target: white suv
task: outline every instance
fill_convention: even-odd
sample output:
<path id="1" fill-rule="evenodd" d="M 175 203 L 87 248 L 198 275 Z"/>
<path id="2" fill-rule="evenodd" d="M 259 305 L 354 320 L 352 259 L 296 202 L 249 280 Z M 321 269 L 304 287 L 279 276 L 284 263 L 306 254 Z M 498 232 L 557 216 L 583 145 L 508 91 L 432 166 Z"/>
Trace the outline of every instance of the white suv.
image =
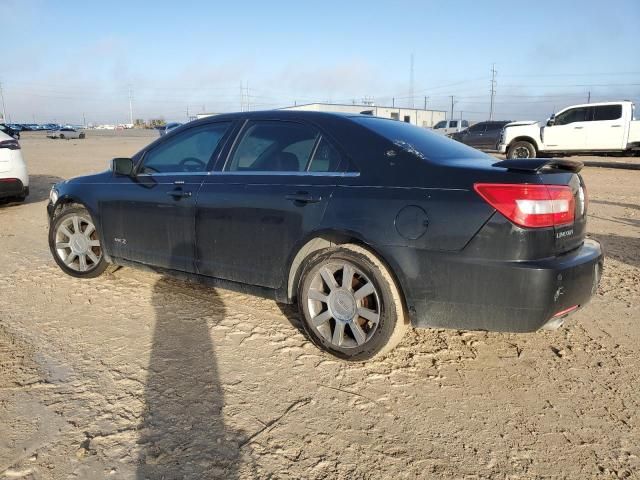
<path id="1" fill-rule="evenodd" d="M 1 132 L 0 133 L 0 200 L 9 198 L 23 201 L 29 193 L 29 179 L 25 163 L 22 157 L 19 142 L 13 138 Z"/>

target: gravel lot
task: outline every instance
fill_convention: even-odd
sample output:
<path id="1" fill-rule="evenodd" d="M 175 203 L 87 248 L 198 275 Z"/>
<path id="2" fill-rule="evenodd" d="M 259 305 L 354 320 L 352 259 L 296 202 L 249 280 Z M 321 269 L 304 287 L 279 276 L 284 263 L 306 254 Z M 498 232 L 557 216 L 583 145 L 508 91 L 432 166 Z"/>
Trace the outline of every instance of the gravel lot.
<path id="1" fill-rule="evenodd" d="M 55 266 L 47 247 L 46 201 L 50 185 L 58 180 L 105 169 L 113 156 L 129 156 L 154 138 L 154 132 L 90 132 L 86 140 L 50 140 L 36 134 L 25 134 L 21 144 L 31 174 L 32 194 L 25 204 L 0 205 L 0 476 L 7 478 L 61 479 L 72 478 L 311 478 L 375 479 L 380 478 L 640 478 L 640 224 L 640 171 L 586 168 L 583 173 L 589 189 L 589 234 L 603 242 L 607 255 L 601 288 L 593 302 L 558 331 L 524 335 L 436 330 L 412 331 L 395 351 L 383 359 L 364 364 L 345 364 L 322 354 L 300 334 L 296 311 L 264 299 L 188 284 L 155 274 L 127 269 L 87 282 L 67 277 Z"/>

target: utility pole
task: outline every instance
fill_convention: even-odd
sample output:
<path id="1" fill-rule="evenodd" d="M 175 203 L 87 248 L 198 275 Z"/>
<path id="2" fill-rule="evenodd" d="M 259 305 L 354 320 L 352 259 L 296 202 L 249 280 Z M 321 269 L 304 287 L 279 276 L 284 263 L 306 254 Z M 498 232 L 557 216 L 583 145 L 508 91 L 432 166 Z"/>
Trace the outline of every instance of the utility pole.
<path id="1" fill-rule="evenodd" d="M 243 112 L 244 110 L 244 95 L 243 84 L 241 80 L 240 85 L 240 111 Z"/>
<path id="2" fill-rule="evenodd" d="M 131 86 L 130 84 L 128 89 L 129 97 L 129 114 L 130 124 L 133 124 L 133 118 L 132 99 L 132 91 Z"/>
<path id="3" fill-rule="evenodd" d="M 190 116 L 189 112 L 189 108 L 187 104 L 186 110 L 186 114 L 187 122 L 189 122 Z"/>
<path id="4" fill-rule="evenodd" d="M 0 81 L 0 99 L 2 103 L 2 108 L 3 122 L 7 122 L 6 111 L 5 103 L 3 93 L 2 84 Z"/>
<path id="5" fill-rule="evenodd" d="M 411 53 L 410 62 L 410 107 L 413 108 L 415 107 L 414 100 L 414 55 L 415 54 Z"/>
<path id="6" fill-rule="evenodd" d="M 455 102 L 454 99 L 454 95 L 450 96 L 451 100 L 451 113 L 450 120 L 453 120 L 454 116 L 454 106 Z"/>
<path id="7" fill-rule="evenodd" d="M 429 97 L 428 96 L 424 96 L 424 110 L 427 110 L 427 102 Z"/>
<path id="8" fill-rule="evenodd" d="M 588 96 L 587 103 L 590 103 L 591 96 L 591 92 L 589 90 L 588 92 Z"/>
<path id="9" fill-rule="evenodd" d="M 489 121 L 493 120 L 494 106 L 494 100 L 496 92 L 496 84 L 497 86 L 496 75 L 497 73 L 495 69 L 495 64 L 492 64 L 491 73 L 491 78 L 490 93 L 491 95 L 490 104 Z"/>
<path id="10" fill-rule="evenodd" d="M 87 127 L 86 126 L 86 120 L 84 111 L 82 115 L 83 119 L 83 126 Z M 35 124 L 35 121 L 34 122 Z"/>
<path id="11" fill-rule="evenodd" d="M 392 107 L 395 107 L 395 97 L 392 97 Z"/>
<path id="12" fill-rule="evenodd" d="M 245 87 L 246 97 L 247 111 L 249 111 L 251 110 L 250 103 L 250 97 L 249 93 L 248 80 Z"/>

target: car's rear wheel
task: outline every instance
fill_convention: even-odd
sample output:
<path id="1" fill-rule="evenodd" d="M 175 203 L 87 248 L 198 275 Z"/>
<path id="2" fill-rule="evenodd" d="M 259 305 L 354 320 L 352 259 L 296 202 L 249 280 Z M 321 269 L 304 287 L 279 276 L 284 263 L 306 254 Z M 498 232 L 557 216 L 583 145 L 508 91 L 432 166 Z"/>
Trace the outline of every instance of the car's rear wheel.
<path id="1" fill-rule="evenodd" d="M 313 255 L 306 261 L 299 285 L 297 298 L 303 318 L 304 328 L 313 342 L 322 349 L 340 358 L 355 361 L 367 360 L 390 351 L 400 342 L 407 328 L 403 303 L 398 286 L 388 269 L 377 257 L 364 248 L 354 245 L 343 245 L 336 248 L 327 249 Z"/>
<path id="2" fill-rule="evenodd" d="M 61 139 L 65 139 L 65 138 L 64 134 L 60 134 L 59 137 Z"/>
<path id="3" fill-rule="evenodd" d="M 85 138 L 85 134 L 84 133 L 80 133 L 78 138 L 80 139 L 84 139 Z"/>
<path id="4" fill-rule="evenodd" d="M 508 150 L 507 155 L 507 159 L 519 159 L 536 158 L 536 149 L 534 145 L 529 142 L 525 141 L 518 141 L 511 144 Z"/>
<path id="5" fill-rule="evenodd" d="M 56 262 L 65 273 L 78 278 L 93 278 L 102 274 L 109 266 L 104 257 L 101 243 L 94 222 L 89 213 L 84 207 L 78 206 L 66 207 L 53 220 L 50 226 L 49 237 L 49 244 L 51 252 Z"/>

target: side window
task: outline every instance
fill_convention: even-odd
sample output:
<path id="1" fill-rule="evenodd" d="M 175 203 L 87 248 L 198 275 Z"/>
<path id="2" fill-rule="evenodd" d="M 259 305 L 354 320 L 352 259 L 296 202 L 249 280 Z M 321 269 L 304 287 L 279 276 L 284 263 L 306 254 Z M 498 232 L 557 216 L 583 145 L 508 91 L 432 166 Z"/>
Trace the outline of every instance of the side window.
<path id="1" fill-rule="evenodd" d="M 220 141 L 228 129 L 230 124 L 226 123 L 216 123 L 200 127 L 192 128 L 183 132 L 156 146 L 145 155 L 140 172 L 149 174 L 162 173 L 203 172 L 207 170 L 207 166 Z"/>
<path id="2" fill-rule="evenodd" d="M 308 126 L 292 122 L 276 121 L 257 121 L 249 123 L 225 168 L 226 171 L 300 172 L 305 170 L 311 156 L 314 145 L 320 133 Z"/>
<path id="3" fill-rule="evenodd" d="M 614 120 L 620 119 L 622 115 L 622 105 L 607 105 L 603 106 L 594 106 L 594 116 L 593 121 L 597 121 Z"/>
<path id="4" fill-rule="evenodd" d="M 571 123 L 588 121 L 588 107 L 579 107 L 577 108 L 570 109 L 556 116 L 555 121 L 555 125 L 566 125 Z"/>
<path id="5" fill-rule="evenodd" d="M 502 130 L 503 126 L 502 124 L 498 123 L 488 123 L 486 129 L 487 132 L 494 132 Z"/>
<path id="6" fill-rule="evenodd" d="M 462 120 L 461 126 L 464 128 L 467 128 L 469 125 L 467 120 Z"/>
<path id="7" fill-rule="evenodd" d="M 441 121 L 437 123 L 436 123 L 434 127 L 432 128 L 436 129 L 445 128 L 447 124 L 447 122 L 445 121 Z"/>
<path id="8" fill-rule="evenodd" d="M 482 124 L 476 124 L 468 128 L 469 133 L 473 133 L 475 134 L 482 133 L 484 132 L 487 125 L 488 124 L 484 124 L 480 123 Z"/>
<path id="9" fill-rule="evenodd" d="M 336 172 L 341 160 L 341 155 L 329 141 L 322 137 L 319 142 L 308 170 L 312 172 Z"/>
<path id="10" fill-rule="evenodd" d="M 455 121 L 450 121 L 449 126 L 451 128 L 457 128 L 458 125 L 458 121 L 457 120 Z"/>

